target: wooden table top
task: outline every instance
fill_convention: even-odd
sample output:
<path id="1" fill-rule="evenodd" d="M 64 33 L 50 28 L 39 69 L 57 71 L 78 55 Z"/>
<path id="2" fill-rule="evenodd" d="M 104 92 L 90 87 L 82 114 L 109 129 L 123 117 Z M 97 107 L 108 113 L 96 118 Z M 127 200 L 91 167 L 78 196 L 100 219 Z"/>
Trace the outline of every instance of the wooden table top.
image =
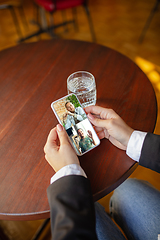
<path id="1" fill-rule="evenodd" d="M 0 219 L 13 220 L 35 220 L 49 217 L 49 207 L 46 190 L 50 183 L 50 178 L 55 173 L 45 160 L 43 150 L 49 131 L 58 123 L 50 107 L 51 102 L 66 95 L 67 94 L 66 81 L 67 77 L 73 72 L 83 70 L 90 72 L 95 76 L 97 87 L 97 105 L 114 109 L 132 128 L 144 131 L 152 132 L 155 126 L 157 114 L 157 107 L 155 94 L 151 84 L 145 74 L 128 58 L 118 52 L 106 47 L 93 43 L 69 40 L 51 40 L 32 43 L 22 44 L 12 48 L 4 50 L 0 52 L 0 197 Z M 81 165 L 90 180 L 94 199 L 97 200 L 104 196 L 113 190 L 127 178 L 135 169 L 137 164 L 126 155 L 124 151 L 118 149 L 111 144 L 107 139 L 103 139 L 98 147 L 79 158 Z"/>

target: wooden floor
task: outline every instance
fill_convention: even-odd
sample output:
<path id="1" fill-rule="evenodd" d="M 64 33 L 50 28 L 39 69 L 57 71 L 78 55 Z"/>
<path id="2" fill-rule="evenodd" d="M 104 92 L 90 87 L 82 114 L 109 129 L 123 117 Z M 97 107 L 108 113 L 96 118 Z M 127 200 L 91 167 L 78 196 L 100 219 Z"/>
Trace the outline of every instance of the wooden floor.
<path id="1" fill-rule="evenodd" d="M 129 0 L 114 1 L 106 0 L 90 0 L 89 5 L 90 11 L 93 21 L 97 42 L 99 44 L 110 47 L 118 51 L 132 59 L 146 74 L 152 83 L 156 93 L 158 105 L 158 116 L 155 133 L 160 134 L 160 117 L 159 113 L 160 103 L 160 5 L 158 10 L 154 15 L 145 35 L 143 42 L 140 45 L 139 40 L 141 32 L 148 17 L 156 1 L 148 0 Z M 0 226 L 8 240 L 30 240 L 43 220 L 29 222 L 20 222 L 4 221 L 0 220 Z M 14 23 L 9 10 L 0 10 L 0 50 L 16 45 L 19 38 L 16 31 Z M 77 16 L 79 29 L 76 31 L 72 25 L 69 26 L 68 31 L 64 31 L 64 28 L 57 29 L 56 33 L 60 37 L 66 39 L 74 39 L 88 41 L 92 41 L 86 16 L 82 7 L 77 8 Z M 34 14 L 32 0 L 25 0 L 23 4 L 26 18 L 28 23 L 28 30 L 24 25 L 17 8 L 16 11 L 23 36 L 30 34 L 37 30 L 37 26 L 33 24 Z M 160 175 L 144 168 L 139 166 L 135 172 L 130 176 L 149 181 L 160 190 Z M 108 212 L 108 203 L 112 193 L 100 200 Z M 62 19 L 61 12 L 54 13 L 54 22 L 59 23 Z M 40 239 L 50 239 L 50 228 L 49 226 Z M 40 39 L 35 37 L 25 42 L 35 41 L 42 39 L 49 39 L 50 35 L 43 34 Z M 67 11 L 67 18 L 69 19 L 71 15 L 71 11 Z M 0 236 L 2 240 L 4 239 Z"/>

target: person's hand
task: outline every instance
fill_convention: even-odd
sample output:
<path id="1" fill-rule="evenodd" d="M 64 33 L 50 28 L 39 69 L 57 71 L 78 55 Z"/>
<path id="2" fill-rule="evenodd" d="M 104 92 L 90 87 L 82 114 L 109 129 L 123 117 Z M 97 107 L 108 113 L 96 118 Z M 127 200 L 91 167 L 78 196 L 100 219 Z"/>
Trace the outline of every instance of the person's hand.
<path id="1" fill-rule="evenodd" d="M 93 136 L 91 131 L 89 129 L 87 132 L 88 137 L 91 137 L 89 138 L 93 139 Z"/>
<path id="2" fill-rule="evenodd" d="M 89 130 L 87 132 L 88 137 L 92 139 L 94 145 L 96 145 L 95 140 L 94 140 L 92 132 Z"/>
<path id="3" fill-rule="evenodd" d="M 111 142 L 117 147 L 121 149 L 126 150 L 129 139 L 131 135 L 134 130 L 127 125 L 118 114 L 113 111 L 112 109 L 108 109 L 97 106 L 90 106 L 85 108 L 85 111 L 88 115 L 88 117 L 91 122 L 95 127 L 95 129 L 100 139 L 105 138 L 109 139 L 110 143 Z"/>
<path id="4" fill-rule="evenodd" d="M 75 114 L 69 111 L 67 111 L 67 114 L 71 116 L 75 116 L 73 115 Z"/>
<path id="5" fill-rule="evenodd" d="M 67 111 L 66 113 L 63 114 L 63 120 L 67 120 L 66 119 L 68 115 Z"/>
<path id="6" fill-rule="evenodd" d="M 57 127 L 56 127 L 50 131 L 47 141 L 44 147 L 45 157 L 48 162 L 51 166 L 56 172 L 62 168 L 63 167 L 70 164 L 79 164 L 79 160 L 76 154 L 70 144 L 68 139 L 67 134 L 65 130 L 62 125 L 58 124 Z"/>

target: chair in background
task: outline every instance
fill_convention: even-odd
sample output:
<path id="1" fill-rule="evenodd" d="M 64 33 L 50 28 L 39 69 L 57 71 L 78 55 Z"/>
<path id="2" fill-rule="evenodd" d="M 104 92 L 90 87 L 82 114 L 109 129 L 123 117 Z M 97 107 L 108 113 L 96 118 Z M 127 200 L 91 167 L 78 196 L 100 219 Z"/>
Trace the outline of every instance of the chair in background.
<path id="1" fill-rule="evenodd" d="M 23 22 L 24 25 L 27 29 L 28 27 L 27 22 L 25 16 L 22 4 L 22 0 L 0 0 L 0 10 L 7 9 L 9 9 L 13 19 L 13 21 L 15 25 L 19 38 L 22 38 L 22 34 L 19 23 L 15 10 L 15 8 L 18 8 L 19 9 L 19 13 Z"/>
<path id="2" fill-rule="evenodd" d="M 96 39 L 92 21 L 87 3 L 87 0 L 34 0 L 34 2 L 40 10 L 44 10 L 50 14 L 50 26 L 47 26 L 47 22 L 44 16 L 44 12 L 42 17 L 42 11 L 41 14 L 41 21 L 45 22 L 44 26 L 40 27 L 40 29 L 35 33 L 21 40 L 23 41 L 30 38 L 34 36 L 40 35 L 40 34 L 45 32 L 49 33 L 52 37 L 55 37 L 56 36 L 54 32 L 55 29 L 62 26 L 66 26 L 69 24 L 74 23 L 77 27 L 75 19 L 76 15 L 76 7 L 81 6 L 83 6 L 87 15 L 87 19 L 88 19 L 90 29 L 92 37 L 92 39 L 95 43 Z M 60 24 L 54 25 L 53 20 L 53 16 L 52 16 L 54 12 L 59 11 L 63 11 L 63 12 L 64 21 Z M 72 9 L 74 20 L 66 21 L 65 17 L 65 13 L 64 10 L 66 10 L 67 9 Z"/>
<path id="3" fill-rule="evenodd" d="M 160 0 L 156 0 L 156 2 L 152 10 L 151 11 L 151 12 L 146 22 L 141 34 L 139 39 L 139 43 L 142 43 L 143 40 L 146 32 L 148 28 L 155 13 L 158 9 L 158 8 L 160 1 Z"/>

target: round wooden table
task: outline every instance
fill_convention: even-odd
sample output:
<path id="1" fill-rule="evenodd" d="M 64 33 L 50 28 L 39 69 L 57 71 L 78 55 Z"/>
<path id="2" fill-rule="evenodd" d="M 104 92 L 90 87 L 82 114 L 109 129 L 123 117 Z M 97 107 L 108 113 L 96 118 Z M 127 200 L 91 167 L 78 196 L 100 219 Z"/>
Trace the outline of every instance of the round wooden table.
<path id="1" fill-rule="evenodd" d="M 45 160 L 43 150 L 49 131 L 58 123 L 50 107 L 51 102 L 67 95 L 66 82 L 67 77 L 72 73 L 76 71 L 83 70 L 91 72 L 95 76 L 97 87 L 97 105 L 109 108 L 113 108 L 129 125 L 135 129 L 153 132 L 156 121 L 157 107 L 155 94 L 151 84 L 143 72 L 128 58 L 114 50 L 97 44 L 85 42 L 69 40 L 58 40 L 60 39 L 23 44 L 17 46 L 0 52 L 0 197 L 0 219 L 13 220 L 32 220 L 48 218 L 50 213 L 46 190 L 50 183 L 50 179 L 54 173 L 53 169 L 49 165 Z M 113 146 L 107 139 L 103 139 L 98 147 L 83 156 L 79 158 L 81 165 L 90 180 L 94 199 L 97 200 L 104 196 L 113 190 L 127 178 L 136 168 L 137 164 L 126 155 L 125 151 L 120 150 Z"/>

